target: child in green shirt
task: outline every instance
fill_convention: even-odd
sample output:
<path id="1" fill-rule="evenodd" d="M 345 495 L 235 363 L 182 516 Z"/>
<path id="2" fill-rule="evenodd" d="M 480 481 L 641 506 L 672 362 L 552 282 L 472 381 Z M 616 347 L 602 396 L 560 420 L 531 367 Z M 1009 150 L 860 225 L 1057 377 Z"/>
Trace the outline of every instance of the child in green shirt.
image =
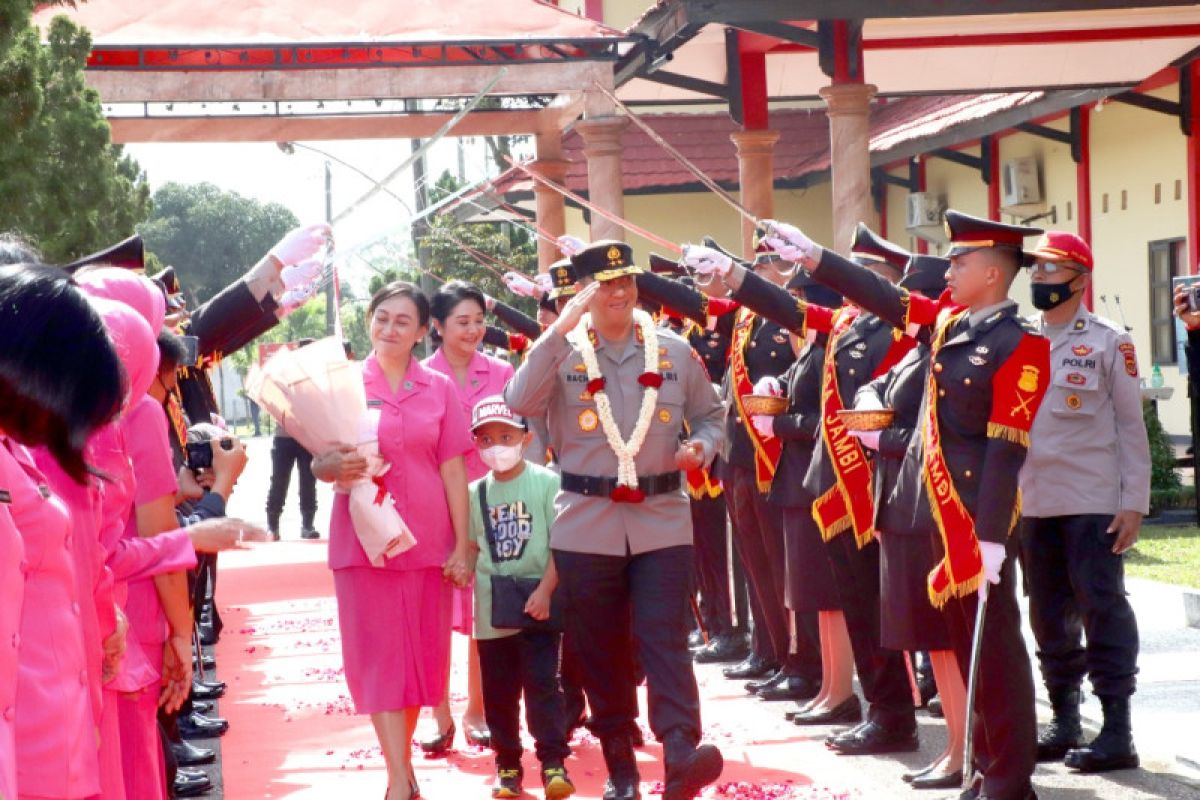
<path id="1" fill-rule="evenodd" d="M 534 738 L 547 798 L 560 799 L 572 795 L 575 790 L 562 763 L 570 753 L 558 676 L 561 633 L 548 625 L 557 577 L 548 541 L 560 479 L 554 472 L 524 460 L 524 451 L 533 437 L 523 419 L 515 415 L 499 395 L 481 400 L 473 409 L 471 430 L 481 458 L 492 472 L 470 485 L 470 540 L 475 558 L 474 633 L 478 646 L 486 718 L 496 756 L 497 779 L 491 795 L 496 798 L 520 798 L 522 791 L 521 745 L 519 723 L 521 697 L 524 693 L 528 726 Z M 494 627 L 494 613 L 513 609 L 493 608 L 493 576 L 503 583 L 522 578 L 526 587 L 534 585 L 523 605 L 520 628 Z"/>

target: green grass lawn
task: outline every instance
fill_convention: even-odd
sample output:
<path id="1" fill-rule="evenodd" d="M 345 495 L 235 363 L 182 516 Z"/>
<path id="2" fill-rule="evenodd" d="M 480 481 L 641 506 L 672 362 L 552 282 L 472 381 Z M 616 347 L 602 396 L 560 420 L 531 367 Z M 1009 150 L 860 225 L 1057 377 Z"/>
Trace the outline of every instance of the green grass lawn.
<path id="1" fill-rule="evenodd" d="M 1146 525 L 1141 528 L 1138 544 L 1127 554 L 1126 571 L 1129 576 L 1200 588 L 1200 528 L 1193 526 L 1172 526 Z"/>

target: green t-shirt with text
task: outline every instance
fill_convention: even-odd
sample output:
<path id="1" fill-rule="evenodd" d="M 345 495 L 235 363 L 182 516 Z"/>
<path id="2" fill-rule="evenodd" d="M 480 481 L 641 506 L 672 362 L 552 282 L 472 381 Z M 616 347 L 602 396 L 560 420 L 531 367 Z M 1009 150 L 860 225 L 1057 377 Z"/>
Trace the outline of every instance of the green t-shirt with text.
<path id="1" fill-rule="evenodd" d="M 470 538 L 479 548 L 474 587 L 474 635 L 476 639 L 491 639 L 516 634 L 516 629 L 494 629 L 491 624 L 491 575 L 500 575 L 530 578 L 542 578 L 550 558 L 549 532 L 555 515 L 554 500 L 559 490 L 559 476 L 551 470 L 527 461 L 522 472 L 516 479 L 504 482 L 496 481 L 490 474 L 470 484 Z M 486 481 L 487 502 L 493 537 L 490 541 L 481 516 L 479 488 Z"/>

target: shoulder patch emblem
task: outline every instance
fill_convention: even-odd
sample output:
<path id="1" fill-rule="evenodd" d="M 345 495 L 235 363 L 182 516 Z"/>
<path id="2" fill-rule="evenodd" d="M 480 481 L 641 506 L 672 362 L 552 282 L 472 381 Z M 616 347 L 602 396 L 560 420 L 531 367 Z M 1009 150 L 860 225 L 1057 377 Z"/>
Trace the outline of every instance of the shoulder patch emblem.
<path id="1" fill-rule="evenodd" d="M 589 408 L 580 412 L 578 416 L 578 423 L 581 430 L 588 433 L 595 431 L 599 423 L 598 416 L 595 410 Z"/>
<path id="2" fill-rule="evenodd" d="M 1031 393 L 1037 391 L 1039 384 L 1039 377 L 1040 371 L 1037 367 L 1030 365 L 1022 366 L 1022 373 L 1018 381 L 1018 388 L 1022 391 Z"/>
<path id="3" fill-rule="evenodd" d="M 1085 345 L 1075 345 L 1072 349 L 1073 354 L 1079 357 L 1083 357 L 1088 355 L 1095 351 L 1093 347 Z"/>
<path id="4" fill-rule="evenodd" d="M 1126 342 L 1119 345 L 1118 349 L 1123 357 L 1125 369 L 1128 375 L 1132 377 L 1138 377 L 1138 369 L 1134 344 L 1130 342 Z"/>

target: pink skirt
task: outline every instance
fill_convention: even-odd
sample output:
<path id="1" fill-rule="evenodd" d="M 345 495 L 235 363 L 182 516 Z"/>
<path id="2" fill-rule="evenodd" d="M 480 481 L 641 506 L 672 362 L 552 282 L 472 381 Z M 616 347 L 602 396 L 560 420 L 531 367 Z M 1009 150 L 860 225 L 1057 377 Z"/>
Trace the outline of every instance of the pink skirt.
<path id="1" fill-rule="evenodd" d="M 452 616 L 452 586 L 444 579 L 440 567 L 404 571 L 359 567 L 333 570 L 346 678 L 350 694 L 359 714 L 370 714 L 440 704 L 447 688 Z"/>

